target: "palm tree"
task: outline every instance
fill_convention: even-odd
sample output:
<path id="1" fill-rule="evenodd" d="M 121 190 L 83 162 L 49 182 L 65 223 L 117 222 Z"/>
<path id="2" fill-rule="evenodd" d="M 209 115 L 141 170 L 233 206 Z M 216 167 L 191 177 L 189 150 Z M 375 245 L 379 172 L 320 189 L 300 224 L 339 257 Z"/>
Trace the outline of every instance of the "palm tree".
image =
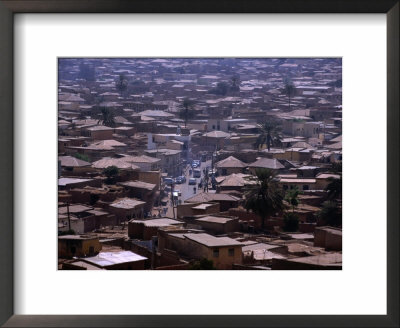
<path id="1" fill-rule="evenodd" d="M 119 77 L 119 78 L 116 83 L 116 86 L 117 90 L 121 92 L 121 94 L 125 91 L 126 91 L 128 86 L 128 82 L 124 74 L 120 74 Z"/>
<path id="2" fill-rule="evenodd" d="M 342 194 L 342 176 L 339 177 L 341 178 L 335 178 L 331 177 L 327 179 L 330 181 L 330 182 L 325 189 L 327 192 L 328 190 L 328 199 L 332 200 L 336 199 L 341 198 Z"/>
<path id="3" fill-rule="evenodd" d="M 342 225 L 342 212 L 337 202 L 333 201 L 325 201 L 321 209 L 317 215 L 320 221 L 319 225 L 320 224 L 322 225 L 337 226 L 337 227 Z"/>
<path id="4" fill-rule="evenodd" d="M 114 114 L 110 109 L 106 107 L 102 107 L 101 109 L 102 117 L 103 115 L 103 120 L 100 120 L 97 122 L 99 123 L 102 121 L 102 125 L 104 125 L 110 127 L 114 127 L 115 125 Z"/>
<path id="5" fill-rule="evenodd" d="M 234 91 L 239 91 L 240 89 L 240 79 L 239 75 L 235 75 L 231 77 L 231 90 Z"/>
<path id="6" fill-rule="evenodd" d="M 276 121 L 274 121 L 270 120 L 265 122 L 261 129 L 261 132 L 256 141 L 255 144 L 256 149 L 259 149 L 260 145 L 262 147 L 265 143 L 269 152 L 271 147 L 271 146 L 274 142 L 278 144 L 281 140 L 281 128 Z"/>
<path id="7" fill-rule="evenodd" d="M 262 221 L 262 229 L 264 229 L 266 220 L 275 213 L 284 209 L 283 196 L 276 179 L 276 175 L 271 169 L 258 169 L 256 172 L 256 176 L 248 178 L 254 181 L 254 184 L 247 185 L 245 191 L 245 207 L 248 211 L 251 210 L 256 214 L 260 216 Z"/>
<path id="8" fill-rule="evenodd" d="M 187 98 L 185 98 L 182 104 L 183 107 L 179 113 L 179 117 L 185 120 L 185 127 L 186 129 L 187 121 L 190 119 L 194 117 L 194 113 L 192 109 L 194 105 L 194 101 L 191 100 Z"/>
<path id="9" fill-rule="evenodd" d="M 296 89 L 293 83 L 288 79 L 285 82 L 284 91 L 287 96 L 288 96 L 289 102 L 289 111 L 291 108 L 291 97 L 295 95 L 295 91 Z"/>

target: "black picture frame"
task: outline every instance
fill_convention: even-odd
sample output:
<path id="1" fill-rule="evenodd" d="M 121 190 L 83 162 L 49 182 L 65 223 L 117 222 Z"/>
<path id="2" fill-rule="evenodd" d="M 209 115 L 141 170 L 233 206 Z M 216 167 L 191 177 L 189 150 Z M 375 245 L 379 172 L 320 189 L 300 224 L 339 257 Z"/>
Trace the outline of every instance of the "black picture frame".
<path id="1" fill-rule="evenodd" d="M 399 327 L 399 147 L 399 0 L 222 0 L 187 1 L 183 0 L 95 0 L 91 1 L 77 0 L 25 0 L 0 0 L 0 109 L 1 113 L 0 126 L 0 211 L 0 323 L 6 327 L 154 327 L 160 326 L 189 327 L 205 326 L 210 327 L 392 327 Z M 14 315 L 13 278 L 13 208 L 19 200 L 14 196 L 13 181 L 14 168 L 13 152 L 13 18 L 15 13 L 384 13 L 387 17 L 387 315 L 374 315 L 364 316 L 352 315 L 342 316 L 338 315 L 292 316 L 271 315 L 241 316 L 204 316 L 200 315 L 190 316 L 173 315 L 169 316 L 139 316 L 37 315 Z"/>

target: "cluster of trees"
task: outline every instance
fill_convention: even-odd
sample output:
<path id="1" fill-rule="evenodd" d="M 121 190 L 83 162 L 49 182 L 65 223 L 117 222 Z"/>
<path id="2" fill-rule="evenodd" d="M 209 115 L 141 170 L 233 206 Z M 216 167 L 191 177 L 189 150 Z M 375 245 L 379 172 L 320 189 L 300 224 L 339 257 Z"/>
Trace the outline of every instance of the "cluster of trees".
<path id="1" fill-rule="evenodd" d="M 122 95 L 129 93 L 131 94 L 142 93 L 149 91 L 149 88 L 144 81 L 138 79 L 130 81 L 124 74 L 120 74 L 115 82 L 115 87 L 118 92 Z"/>
<path id="2" fill-rule="evenodd" d="M 253 180 L 254 184 L 248 185 L 245 190 L 245 208 L 260 216 L 261 218 L 262 229 L 264 230 L 265 226 L 265 223 L 271 216 L 284 209 L 284 202 L 283 204 L 284 197 L 278 185 L 275 173 L 269 169 L 257 169 L 255 177 L 250 177 L 249 179 Z"/>
<path id="3" fill-rule="evenodd" d="M 114 166 L 108 166 L 103 170 L 103 174 L 107 177 L 106 182 L 108 184 L 112 184 L 116 182 L 116 178 L 117 178 L 119 174 L 119 170 L 118 167 Z"/>
<path id="4" fill-rule="evenodd" d="M 102 119 L 101 118 L 98 122 L 99 125 L 101 123 L 102 125 L 110 127 L 115 127 L 116 123 L 115 124 L 115 119 L 114 112 L 110 109 L 107 107 L 101 107 L 101 111 Z"/>
<path id="5" fill-rule="evenodd" d="M 326 225 L 335 226 L 342 226 L 342 211 L 341 207 L 342 189 L 342 176 L 340 175 L 340 179 L 330 178 L 330 183 L 327 185 L 326 190 L 328 192 L 327 199 L 323 204 L 321 211 L 318 213 L 318 217 L 321 223 Z M 340 173 L 341 171 L 341 164 L 337 164 L 337 167 L 340 167 Z"/>
<path id="6" fill-rule="evenodd" d="M 254 146 L 257 150 L 264 145 L 266 145 L 269 152 L 272 145 L 277 145 L 281 143 L 282 133 L 281 134 L 282 129 L 281 125 L 275 120 L 269 120 L 265 122 L 261 128 L 261 131 L 254 145 Z"/>
<path id="7" fill-rule="evenodd" d="M 116 89 L 122 94 L 127 90 L 128 86 L 128 81 L 124 74 L 120 74 L 118 80 L 116 82 Z"/>
<path id="8" fill-rule="evenodd" d="M 210 89 L 209 92 L 210 93 L 218 95 L 222 95 L 224 96 L 230 93 L 232 93 L 240 91 L 240 79 L 239 75 L 235 75 L 231 77 L 230 83 L 226 82 L 218 82 L 215 88 Z"/>
<path id="9" fill-rule="evenodd" d="M 299 223 L 299 217 L 295 211 L 299 204 L 299 196 L 302 192 L 296 188 L 288 190 L 285 192 L 279 187 L 275 172 L 269 169 L 258 169 L 255 176 L 248 178 L 256 182 L 247 186 L 244 193 L 245 199 L 245 208 L 251 211 L 261 217 L 262 231 L 265 227 L 265 222 L 272 216 L 284 212 L 283 218 L 284 222 L 283 231 L 292 232 L 298 231 Z M 320 224 L 338 227 L 342 226 L 342 213 L 340 203 L 342 192 L 342 178 L 338 179 L 332 179 L 326 189 L 327 193 L 327 199 L 322 205 L 321 209 L 317 214 Z"/>

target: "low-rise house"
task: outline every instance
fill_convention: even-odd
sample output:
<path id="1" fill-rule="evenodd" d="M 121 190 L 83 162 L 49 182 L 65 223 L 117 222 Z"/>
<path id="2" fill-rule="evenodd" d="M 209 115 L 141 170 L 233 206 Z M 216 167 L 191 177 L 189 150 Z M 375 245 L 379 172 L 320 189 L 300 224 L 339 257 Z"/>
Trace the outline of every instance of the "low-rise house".
<path id="1" fill-rule="evenodd" d="M 342 230 L 338 228 L 330 227 L 316 227 L 315 229 L 314 236 L 315 234 L 314 241 L 314 245 L 320 247 L 322 247 L 328 250 L 339 251 L 343 250 L 342 249 Z"/>
<path id="2" fill-rule="evenodd" d="M 216 202 L 215 203 L 211 202 L 206 202 L 204 203 L 183 203 L 178 205 L 177 208 L 177 218 L 190 217 L 192 217 L 198 215 L 202 215 L 218 213 L 220 212 L 220 204 Z"/>
<path id="3" fill-rule="evenodd" d="M 230 156 L 216 163 L 215 165 L 219 174 L 222 175 L 229 175 L 235 173 L 243 173 L 245 168 L 247 167 L 247 164 L 243 162 L 232 156 Z"/>
<path id="4" fill-rule="evenodd" d="M 195 195 L 185 200 L 185 203 L 195 203 L 214 202 L 218 202 L 220 205 L 220 209 L 222 212 L 238 206 L 239 204 L 240 198 L 228 194 L 216 193 L 203 192 Z"/>
<path id="5" fill-rule="evenodd" d="M 82 188 L 86 186 L 99 187 L 101 187 L 101 180 L 97 179 L 93 179 L 73 178 L 62 177 L 58 179 L 58 186 L 59 190 L 68 190 L 74 188 Z"/>
<path id="6" fill-rule="evenodd" d="M 116 214 L 117 222 L 123 222 L 129 220 L 133 218 L 143 218 L 144 214 L 145 202 L 136 199 L 130 198 L 122 198 L 124 199 L 119 199 L 110 204 L 108 209 L 110 213 Z"/>
<path id="7" fill-rule="evenodd" d="M 126 196 L 126 192 L 122 186 L 110 185 L 104 185 L 98 188 L 94 187 L 87 186 L 82 188 L 74 188 L 69 190 L 69 193 L 72 198 L 72 203 L 83 203 L 93 205 L 98 201 L 107 202 L 113 202 L 117 198 L 122 198 Z"/>
<path id="8" fill-rule="evenodd" d="M 136 130 L 134 127 L 126 126 L 122 126 L 114 128 L 114 132 L 119 135 L 122 135 L 128 137 L 133 136 L 135 134 Z"/>
<path id="9" fill-rule="evenodd" d="M 213 131 L 211 132 L 206 133 L 202 136 L 201 141 L 202 145 L 215 147 L 218 149 L 223 149 L 225 144 L 225 140 L 230 137 L 230 134 L 222 131 Z"/>
<path id="10" fill-rule="evenodd" d="M 340 179 L 340 175 L 338 174 L 324 173 L 320 173 L 315 177 L 316 183 L 316 184 L 315 188 L 318 190 L 324 190 L 328 187 L 327 186 L 333 181 L 331 180 Z"/>
<path id="11" fill-rule="evenodd" d="M 101 251 L 102 248 L 98 238 L 99 237 L 87 235 L 65 235 L 58 237 L 58 258 L 64 258 L 81 257 L 85 256 L 94 255 Z"/>
<path id="12" fill-rule="evenodd" d="M 270 264 L 274 258 L 283 259 L 287 258 L 287 256 L 283 255 L 285 251 L 285 246 L 277 245 L 262 243 L 255 243 L 247 245 L 242 247 L 243 259 L 243 263 L 250 264 Z"/>
<path id="13" fill-rule="evenodd" d="M 82 258 L 81 260 L 84 262 L 89 263 L 100 268 L 108 270 L 145 270 L 145 263 L 149 259 L 130 251 L 120 251 L 118 252 L 101 252 L 97 255 L 92 257 Z"/>
<path id="14" fill-rule="evenodd" d="M 283 190 L 286 190 L 293 189 L 296 187 L 300 190 L 304 191 L 309 190 L 314 190 L 316 185 L 316 179 L 314 178 L 281 178 L 278 183 L 282 186 Z"/>
<path id="15" fill-rule="evenodd" d="M 63 136 L 58 139 L 58 152 L 59 154 L 63 154 L 65 151 L 65 147 L 74 146 L 81 146 L 90 138 L 79 136 L 75 137 L 67 136 Z"/>
<path id="16" fill-rule="evenodd" d="M 314 178 L 318 172 L 319 168 L 319 167 L 307 165 L 306 165 L 299 167 L 296 169 L 298 177 L 309 178 Z"/>
<path id="17" fill-rule="evenodd" d="M 318 255 L 301 257 L 288 259 L 273 259 L 272 264 L 272 270 L 342 270 L 342 253 L 328 253 Z"/>
<path id="18" fill-rule="evenodd" d="M 159 169 L 161 160 L 158 158 L 148 156 L 144 155 L 138 156 L 126 156 L 120 157 L 126 162 L 133 164 L 138 167 L 139 167 L 141 171 L 154 171 Z"/>
<path id="19" fill-rule="evenodd" d="M 181 156 L 181 150 L 165 149 L 156 149 L 154 150 L 149 150 L 145 152 L 152 157 L 160 159 L 160 163 L 159 164 L 162 169 L 164 173 L 166 173 L 171 176 L 177 176 L 181 174 L 182 169 Z"/>
<path id="20" fill-rule="evenodd" d="M 156 185 L 154 184 L 144 182 L 142 181 L 136 180 L 134 181 L 129 181 L 120 183 L 120 185 L 124 187 L 127 191 L 128 197 L 140 199 L 146 203 L 144 210 L 147 212 L 149 212 L 153 206 L 155 200 L 156 192 L 155 194 L 156 189 Z"/>
<path id="21" fill-rule="evenodd" d="M 162 227 L 178 226 L 182 226 L 183 222 L 166 218 L 160 218 L 162 219 L 139 220 L 133 220 L 129 221 L 128 226 L 128 236 L 133 239 L 151 240 L 153 236 L 157 236 L 158 229 Z"/>
<path id="22" fill-rule="evenodd" d="M 193 258 L 198 259 L 205 258 L 212 261 L 215 268 L 224 270 L 228 269 L 232 269 L 233 264 L 242 264 L 242 243 L 228 237 L 217 237 L 204 233 L 189 233 L 187 234 L 183 234 L 184 240 L 184 249 L 180 250 L 182 253 Z"/>
<path id="23" fill-rule="evenodd" d="M 315 150 L 314 149 L 310 149 L 299 147 L 301 148 L 296 148 L 292 147 L 292 148 L 285 149 L 285 152 L 280 154 L 276 156 L 277 159 L 284 160 L 301 162 L 305 162 L 310 161 Z"/>
<path id="24" fill-rule="evenodd" d="M 137 173 L 140 169 L 137 165 L 131 163 L 124 160 L 124 158 L 118 158 L 106 157 L 92 163 L 92 168 L 100 172 L 107 168 L 111 166 L 116 166 L 119 170 L 118 177 L 115 178 L 121 181 L 127 180 L 136 177 Z"/>
<path id="25" fill-rule="evenodd" d="M 89 137 L 94 140 L 105 140 L 112 139 L 112 136 L 114 132 L 114 129 L 110 127 L 104 126 L 92 126 L 82 130 L 82 134 L 85 136 Z"/>
<path id="26" fill-rule="evenodd" d="M 256 170 L 259 169 L 270 169 L 276 171 L 286 168 L 276 159 L 264 158 L 259 158 L 258 160 L 248 165 L 249 167 L 250 172 L 254 175 L 256 174 Z"/>
<path id="27" fill-rule="evenodd" d="M 114 225 L 115 223 L 115 216 L 103 210 L 84 205 L 78 204 L 72 204 L 74 205 L 61 206 L 58 210 L 58 214 L 59 231 L 68 231 L 70 227 L 75 233 L 81 234 L 85 233 L 90 232 L 103 226 Z"/>
<path id="28" fill-rule="evenodd" d="M 244 187 L 248 185 L 256 183 L 254 180 L 248 179 L 252 176 L 251 175 L 243 174 L 242 173 L 236 174 L 235 173 L 228 176 L 225 176 L 217 177 L 216 180 L 218 184 L 217 187 L 217 192 L 230 191 L 234 190 L 235 191 L 243 192 Z"/>
<path id="29" fill-rule="evenodd" d="M 87 173 L 85 172 L 90 172 L 91 163 L 81 160 L 72 156 L 59 156 L 58 159 L 60 161 L 61 169 L 61 175 L 79 175 Z"/>
<path id="30" fill-rule="evenodd" d="M 241 229 L 246 228 L 250 231 L 255 231 L 253 230 L 261 229 L 262 225 L 262 221 L 261 217 L 256 214 L 241 207 L 237 207 L 239 208 L 230 208 L 228 211 L 229 215 L 232 216 L 238 217 L 243 228 Z"/>
<path id="31" fill-rule="evenodd" d="M 200 226 L 204 230 L 213 234 L 227 234 L 227 233 L 239 231 L 240 227 L 239 226 L 239 221 L 237 217 L 232 217 L 216 215 L 210 215 L 201 217 L 194 220 L 194 223 Z"/>

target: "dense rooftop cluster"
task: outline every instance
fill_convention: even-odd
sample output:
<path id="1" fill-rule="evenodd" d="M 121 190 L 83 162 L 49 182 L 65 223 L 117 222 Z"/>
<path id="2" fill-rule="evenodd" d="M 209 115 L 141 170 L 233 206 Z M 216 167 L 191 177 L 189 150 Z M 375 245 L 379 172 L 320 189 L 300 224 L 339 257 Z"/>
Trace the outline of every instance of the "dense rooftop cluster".
<path id="1" fill-rule="evenodd" d="M 89 59 L 60 58 L 58 93 L 58 150 L 59 162 L 58 199 L 58 269 L 74 270 L 213 269 L 267 270 L 316 269 L 342 269 L 342 72 L 341 59 L 330 58 L 314 59 L 265 59 L 131 58 Z"/>

